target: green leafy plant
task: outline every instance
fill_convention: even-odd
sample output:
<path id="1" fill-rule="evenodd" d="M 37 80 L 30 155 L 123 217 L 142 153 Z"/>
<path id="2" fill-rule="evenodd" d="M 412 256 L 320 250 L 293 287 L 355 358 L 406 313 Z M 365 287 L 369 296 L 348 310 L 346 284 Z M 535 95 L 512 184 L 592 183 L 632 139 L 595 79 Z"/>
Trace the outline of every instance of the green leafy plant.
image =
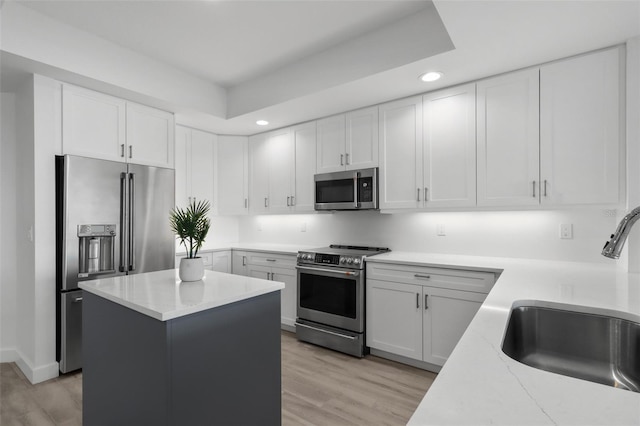
<path id="1" fill-rule="evenodd" d="M 187 252 L 187 257 L 191 259 L 196 257 L 199 249 L 200 249 L 210 228 L 210 220 L 207 216 L 210 209 L 210 202 L 203 200 L 197 202 L 194 200 L 184 209 L 177 207 L 170 212 L 170 225 L 172 230 L 180 241 L 180 244 L 184 245 Z"/>

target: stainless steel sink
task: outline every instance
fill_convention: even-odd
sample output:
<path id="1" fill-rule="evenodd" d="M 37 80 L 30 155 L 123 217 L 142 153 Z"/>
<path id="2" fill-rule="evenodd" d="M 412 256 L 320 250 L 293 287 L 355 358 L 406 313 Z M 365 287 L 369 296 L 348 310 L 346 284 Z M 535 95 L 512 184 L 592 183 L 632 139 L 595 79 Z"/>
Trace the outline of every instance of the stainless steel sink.
<path id="1" fill-rule="evenodd" d="M 640 320 L 631 314 L 619 313 L 621 317 L 612 316 L 611 312 L 583 307 L 555 304 L 544 302 L 515 303 L 511 311 L 502 346 L 503 352 L 517 361 L 542 370 L 636 392 L 640 392 Z"/>

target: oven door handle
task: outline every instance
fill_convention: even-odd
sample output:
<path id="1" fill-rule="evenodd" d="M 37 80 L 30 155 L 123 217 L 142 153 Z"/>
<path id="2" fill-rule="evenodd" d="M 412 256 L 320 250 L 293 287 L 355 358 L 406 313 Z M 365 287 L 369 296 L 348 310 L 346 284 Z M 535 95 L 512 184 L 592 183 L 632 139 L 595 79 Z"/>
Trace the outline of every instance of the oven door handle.
<path id="1" fill-rule="evenodd" d="M 356 340 L 356 337 L 334 332 L 329 330 L 319 328 L 296 322 L 295 325 L 297 327 L 301 327 L 306 328 L 336 336 L 347 339 L 352 340 Z"/>
<path id="2" fill-rule="evenodd" d="M 301 271 L 315 272 L 318 274 L 335 276 L 340 277 L 345 277 L 343 276 L 352 277 L 357 277 L 360 275 L 360 271 L 338 271 L 330 269 L 324 268 L 308 267 L 300 266 L 296 266 L 296 270 L 297 269 Z"/>

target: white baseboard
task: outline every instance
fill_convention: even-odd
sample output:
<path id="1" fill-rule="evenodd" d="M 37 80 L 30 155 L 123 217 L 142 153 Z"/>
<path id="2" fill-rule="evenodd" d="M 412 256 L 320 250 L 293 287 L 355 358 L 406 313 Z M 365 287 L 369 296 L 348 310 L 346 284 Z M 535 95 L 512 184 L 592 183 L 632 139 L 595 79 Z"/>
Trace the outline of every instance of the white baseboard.
<path id="1" fill-rule="evenodd" d="M 32 362 L 27 359 L 20 352 L 16 350 L 17 358 L 15 361 L 18 366 L 32 384 L 36 384 L 59 376 L 59 366 L 58 362 L 54 362 L 40 366 L 34 367 Z"/>
<path id="2" fill-rule="evenodd" d="M 16 349 L 14 348 L 9 348 L 7 349 L 0 349 L 0 362 L 3 363 L 15 362 L 17 361 L 19 357 Z"/>

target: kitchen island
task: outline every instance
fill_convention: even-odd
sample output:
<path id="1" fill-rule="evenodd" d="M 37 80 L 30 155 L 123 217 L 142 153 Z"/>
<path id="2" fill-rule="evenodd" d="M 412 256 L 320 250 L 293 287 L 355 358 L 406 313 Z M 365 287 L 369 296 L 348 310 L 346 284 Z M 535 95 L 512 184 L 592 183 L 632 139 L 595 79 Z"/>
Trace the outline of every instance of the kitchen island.
<path id="1" fill-rule="evenodd" d="M 501 346 L 512 305 L 518 301 L 545 301 L 566 305 L 569 309 L 573 306 L 586 306 L 640 318 L 640 275 L 621 271 L 614 262 L 600 264 L 418 253 L 391 252 L 373 257 L 367 262 L 451 268 L 500 273 L 498 280 L 408 423 L 412 426 L 439 425 L 555 425 L 562 424 L 585 425 L 640 425 L 640 393 L 634 392 L 545 371 L 523 364 L 507 356 L 502 350 Z"/>
<path id="2" fill-rule="evenodd" d="M 252 424 L 279 425 L 281 421 L 280 305 L 280 290 L 285 287 L 283 283 L 205 270 L 203 281 L 181 283 L 176 269 L 82 282 L 83 293 L 83 425 L 181 425 Z"/>

